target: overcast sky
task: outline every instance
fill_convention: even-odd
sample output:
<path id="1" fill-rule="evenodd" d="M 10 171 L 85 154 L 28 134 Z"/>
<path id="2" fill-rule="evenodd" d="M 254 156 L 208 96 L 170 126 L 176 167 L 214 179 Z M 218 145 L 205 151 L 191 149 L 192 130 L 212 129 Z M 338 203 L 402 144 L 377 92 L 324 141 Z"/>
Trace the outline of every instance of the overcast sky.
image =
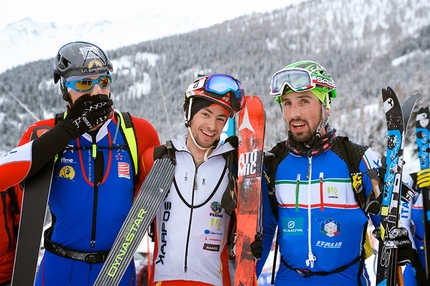
<path id="1" fill-rule="evenodd" d="M 76 1 L 32 0 L 8 0 L 3 2 L 0 11 L 0 29 L 9 24 L 20 20 L 29 17 L 36 23 L 56 22 L 57 23 L 73 23 L 91 21 L 102 19 L 115 21 L 116 20 L 120 21 L 133 18 L 146 13 L 175 13 L 178 17 L 185 16 L 189 18 L 199 26 L 204 27 L 243 15 L 253 14 L 251 12 L 269 12 L 275 9 L 284 8 L 293 3 L 299 2 L 304 0 L 270 0 L 260 1 L 238 0 L 215 0 L 211 1 L 193 0 L 120 0 Z"/>

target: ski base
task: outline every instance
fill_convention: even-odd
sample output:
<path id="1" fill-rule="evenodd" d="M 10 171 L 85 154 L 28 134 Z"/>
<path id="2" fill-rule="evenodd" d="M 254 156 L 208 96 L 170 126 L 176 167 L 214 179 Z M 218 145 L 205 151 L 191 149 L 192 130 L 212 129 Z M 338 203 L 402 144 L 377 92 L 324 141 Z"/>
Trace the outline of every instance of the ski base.
<path id="1" fill-rule="evenodd" d="M 157 213 L 171 186 L 174 175 L 175 167 L 169 158 L 162 158 L 155 161 L 153 166 L 142 185 L 129 213 L 126 218 L 118 234 L 103 266 L 95 282 L 94 286 L 100 286 L 105 285 L 114 286 L 118 285 L 131 261 L 133 256 L 145 234 Z"/>
<path id="2" fill-rule="evenodd" d="M 261 232 L 258 228 L 260 216 L 260 196 L 263 155 L 265 125 L 263 104 L 258 96 L 246 96 L 246 103 L 245 107 L 239 114 L 239 142 L 238 152 L 239 156 L 238 161 L 238 204 L 236 212 L 237 219 L 236 242 L 236 267 L 234 285 L 257 285 L 255 266 L 255 260 L 250 249 L 250 244 L 254 241 L 256 233 Z"/>
<path id="3" fill-rule="evenodd" d="M 47 206 L 51 185 L 54 166 L 54 161 L 52 158 L 40 171 L 24 182 L 24 188 L 17 242 L 15 259 L 11 285 L 16 286 L 33 286 L 35 278 L 42 234 L 44 225 Z M 31 139 L 32 140 L 40 136 L 52 127 L 42 126 L 34 129 Z"/>

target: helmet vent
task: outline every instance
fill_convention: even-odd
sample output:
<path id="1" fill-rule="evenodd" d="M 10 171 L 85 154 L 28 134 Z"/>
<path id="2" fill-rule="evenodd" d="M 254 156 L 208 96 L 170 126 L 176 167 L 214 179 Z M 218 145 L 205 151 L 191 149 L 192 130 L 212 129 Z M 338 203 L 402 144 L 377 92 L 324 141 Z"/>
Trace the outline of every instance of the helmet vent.
<path id="1" fill-rule="evenodd" d="M 67 58 L 61 57 L 59 60 L 59 68 L 62 69 L 66 69 L 70 66 L 71 62 L 66 59 Z"/>

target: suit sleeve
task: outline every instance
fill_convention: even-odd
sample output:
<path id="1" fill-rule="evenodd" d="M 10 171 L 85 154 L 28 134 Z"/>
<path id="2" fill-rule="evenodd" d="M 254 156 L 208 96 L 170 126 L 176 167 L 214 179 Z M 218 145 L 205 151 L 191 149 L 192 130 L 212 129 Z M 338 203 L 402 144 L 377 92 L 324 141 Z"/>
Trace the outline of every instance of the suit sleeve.
<path id="1" fill-rule="evenodd" d="M 60 124 L 55 125 L 54 118 L 37 122 L 29 127 L 22 137 L 18 146 L 9 152 L 0 159 L 0 174 L 2 179 L 0 185 L 0 189 L 4 190 L 19 183 L 35 174 L 73 139 L 73 135 L 67 127 Z M 37 139 L 31 140 L 33 135 L 36 135 Z"/>
<path id="2" fill-rule="evenodd" d="M 270 202 L 269 197 L 268 191 L 269 185 L 268 187 L 267 179 L 263 175 L 262 182 L 262 186 L 261 190 L 262 194 L 262 204 L 263 212 L 262 210 L 263 216 L 263 231 L 262 240 L 263 244 L 262 246 L 263 250 L 262 254 L 262 258 L 257 261 L 256 272 L 258 277 L 261 273 L 265 263 L 270 252 L 277 227 L 277 220 L 275 216 L 272 211 Z"/>
<path id="3" fill-rule="evenodd" d="M 29 143 L 19 147 L 13 149 L 4 155 L 0 160 L 0 174 L 1 178 L 0 183 L 0 190 L 5 190 L 12 186 L 16 185 L 23 181 L 29 173 L 31 166 L 31 162 L 32 156 L 31 151 L 33 142 L 29 142 Z"/>
<path id="4" fill-rule="evenodd" d="M 371 148 L 368 148 L 364 154 L 362 159 L 360 163 L 359 169 L 360 171 L 365 173 L 365 174 L 362 179 L 364 181 L 362 181 L 366 196 L 367 199 L 373 191 L 373 186 L 371 178 L 367 175 L 367 171 L 373 168 L 379 169 L 380 168 L 382 163 L 381 162 L 380 158 L 375 154 Z M 380 225 L 380 215 L 376 215 L 370 214 L 370 217 L 373 224 L 376 227 Z M 380 190 L 381 192 L 384 190 Z"/>

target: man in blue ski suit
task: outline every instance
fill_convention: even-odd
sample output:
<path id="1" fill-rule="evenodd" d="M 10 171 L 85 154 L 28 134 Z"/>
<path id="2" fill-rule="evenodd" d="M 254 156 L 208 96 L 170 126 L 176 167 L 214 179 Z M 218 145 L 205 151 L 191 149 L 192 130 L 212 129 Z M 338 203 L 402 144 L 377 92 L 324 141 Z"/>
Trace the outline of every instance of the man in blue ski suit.
<path id="1" fill-rule="evenodd" d="M 24 155 L 29 155 L 24 161 L 36 166 L 46 163 L 53 156 L 52 149 L 57 153 L 49 199 L 49 209 L 52 216 L 52 225 L 44 234 L 45 253 L 39 267 L 35 285 L 56 286 L 60 285 L 89 286 L 93 284 L 120 229 L 131 207 L 135 195 L 146 175 L 141 157 L 146 149 L 160 144 L 156 131 L 148 121 L 111 109 L 101 117 L 96 117 L 96 122 L 87 118 L 99 106 L 112 106 L 110 95 L 112 64 L 105 52 L 95 45 L 87 42 L 73 42 L 65 45 L 59 50 L 54 60 L 54 83 L 60 82 L 60 89 L 67 104 L 67 111 L 62 118 L 52 118 L 39 121 L 30 126 L 21 139 L 19 151 Z M 136 285 L 136 276 L 134 264 L 132 260 L 119 285 Z M 53 128 L 34 141 L 30 141 L 34 129 L 39 126 L 49 126 Z M 52 138 L 49 144 L 37 144 L 42 140 Z M 131 123 L 132 128 L 126 127 L 126 122 Z"/>
<path id="2" fill-rule="evenodd" d="M 263 257 L 257 262 L 257 275 L 261 272 L 270 250 L 276 230 L 278 229 L 277 239 L 280 253 L 280 265 L 276 275 L 275 285 L 370 285 L 368 273 L 364 265 L 365 255 L 364 247 L 367 235 L 368 214 L 364 212 L 354 194 L 349 170 L 336 135 L 336 130 L 328 123 L 331 99 L 336 97 L 335 84 L 325 68 L 315 62 L 306 60 L 291 64 L 274 74 L 271 81 L 270 93 L 280 105 L 288 130 L 288 140 L 280 143 L 286 156 L 281 158 L 274 179 L 274 190 L 269 188 L 268 176 L 262 182 L 263 216 L 263 229 L 262 242 L 257 239 L 250 245 L 255 258 Z M 353 153 L 359 154 L 358 170 L 363 174 L 361 183 L 367 198 L 371 194 L 373 187 L 368 171 L 380 167 L 381 162 L 372 150 L 366 146 L 352 144 Z M 378 218 L 372 215 L 375 225 L 379 225 Z M 274 208 L 270 201 L 270 197 L 276 199 Z"/>

